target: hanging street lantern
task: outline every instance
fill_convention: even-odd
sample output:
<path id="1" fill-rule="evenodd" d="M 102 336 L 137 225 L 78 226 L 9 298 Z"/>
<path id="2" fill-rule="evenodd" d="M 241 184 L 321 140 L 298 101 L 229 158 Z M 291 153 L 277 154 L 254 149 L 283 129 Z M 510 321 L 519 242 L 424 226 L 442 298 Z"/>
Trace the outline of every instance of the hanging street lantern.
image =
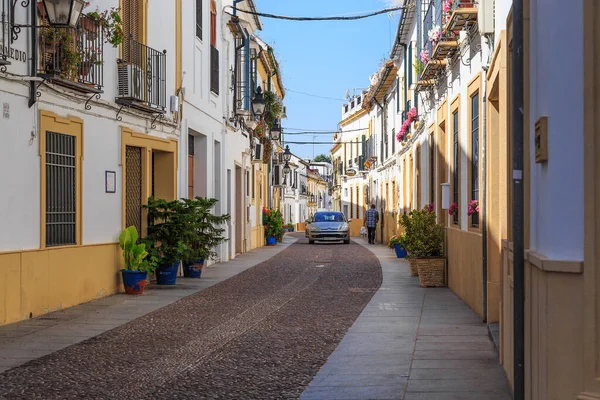
<path id="1" fill-rule="evenodd" d="M 266 105 L 266 102 L 262 93 L 262 88 L 259 86 L 252 101 L 252 110 L 254 115 L 258 117 L 261 117 L 264 113 Z"/>
<path id="2" fill-rule="evenodd" d="M 84 7 L 85 3 L 83 0 L 42 0 L 46 14 L 51 25 L 62 26 L 76 27 L 80 16 Z"/>
<path id="3" fill-rule="evenodd" d="M 272 127 L 271 128 L 271 139 L 274 140 L 279 140 L 281 135 L 281 127 L 279 123 L 279 120 L 275 120 Z"/>
<path id="4" fill-rule="evenodd" d="M 286 161 L 284 166 L 283 169 L 283 173 L 286 175 L 290 173 L 291 171 L 291 169 L 287 161 Z"/>
<path id="5" fill-rule="evenodd" d="M 292 156 L 292 154 L 290 150 L 289 145 L 287 145 L 283 154 L 283 157 L 286 162 L 286 163 L 290 161 Z"/>

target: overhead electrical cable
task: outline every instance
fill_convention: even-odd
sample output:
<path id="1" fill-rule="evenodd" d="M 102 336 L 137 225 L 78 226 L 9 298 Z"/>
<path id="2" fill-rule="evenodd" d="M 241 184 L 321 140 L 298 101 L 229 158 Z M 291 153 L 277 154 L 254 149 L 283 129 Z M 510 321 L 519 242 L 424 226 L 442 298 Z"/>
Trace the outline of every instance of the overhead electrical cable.
<path id="1" fill-rule="evenodd" d="M 317 95 L 299 91 L 297 91 L 284 87 L 285 91 L 312 97 L 324 99 L 337 101 L 346 102 L 347 100 L 339 98 L 335 98 L 331 97 Z"/>
<path id="2" fill-rule="evenodd" d="M 403 6 L 397 6 L 399 7 L 394 7 L 376 11 L 360 15 L 350 16 L 345 16 L 337 15 L 339 16 L 319 17 L 297 17 L 280 15 L 258 12 L 248 11 L 250 10 L 237 9 L 237 12 L 240 12 L 252 15 L 261 16 L 259 17 L 278 19 L 294 21 L 342 21 L 359 20 L 404 9 L 409 7 Z M 232 6 L 227 6 L 232 8 Z"/>
<path id="3" fill-rule="evenodd" d="M 285 134 L 333 134 L 337 133 L 356 132 L 361 131 L 368 130 L 368 128 L 363 128 L 359 129 L 356 129 L 339 131 L 313 130 L 308 130 L 297 132 L 285 132 Z M 292 128 L 283 127 L 282 129 L 285 131 L 290 130 L 296 130 Z"/>

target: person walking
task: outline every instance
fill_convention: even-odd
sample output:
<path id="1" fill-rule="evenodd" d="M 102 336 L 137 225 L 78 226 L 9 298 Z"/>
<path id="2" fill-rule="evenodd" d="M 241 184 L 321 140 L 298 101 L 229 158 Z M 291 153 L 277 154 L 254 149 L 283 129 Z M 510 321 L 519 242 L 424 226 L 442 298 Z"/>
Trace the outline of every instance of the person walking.
<path id="1" fill-rule="evenodd" d="M 376 208 L 375 204 L 371 204 L 370 209 L 366 211 L 365 216 L 365 224 L 367 228 L 368 232 L 368 236 L 369 244 L 374 244 L 375 238 L 376 227 L 379 220 L 379 214 Z"/>

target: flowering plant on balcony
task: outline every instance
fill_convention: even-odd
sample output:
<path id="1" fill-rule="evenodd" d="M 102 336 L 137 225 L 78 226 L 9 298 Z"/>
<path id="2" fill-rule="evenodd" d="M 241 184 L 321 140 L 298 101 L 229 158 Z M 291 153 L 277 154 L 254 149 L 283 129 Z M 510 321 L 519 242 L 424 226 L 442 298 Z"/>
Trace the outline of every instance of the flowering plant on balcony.
<path id="1" fill-rule="evenodd" d="M 431 28 L 428 32 L 428 38 L 431 43 L 435 46 L 435 45 L 440 39 L 441 35 L 441 31 L 440 26 L 436 25 L 435 26 Z"/>
<path id="2" fill-rule="evenodd" d="M 429 60 L 429 54 L 428 50 L 422 50 L 420 54 L 420 61 L 424 64 L 426 64 Z"/>
<path id="3" fill-rule="evenodd" d="M 407 114 L 407 119 L 409 122 L 410 123 L 417 121 L 418 117 L 418 115 L 416 107 L 411 108 Z"/>
<path id="4" fill-rule="evenodd" d="M 458 206 L 456 202 L 453 202 L 450 206 L 448 214 L 451 216 L 457 215 L 458 211 Z"/>
<path id="5" fill-rule="evenodd" d="M 478 214 L 479 212 L 479 205 L 478 200 L 473 200 L 469 202 L 468 209 L 468 216 L 472 216 L 474 214 Z"/>
<path id="6" fill-rule="evenodd" d="M 443 22 L 444 24 L 448 23 L 449 20 L 454 7 L 454 4 L 456 0 L 443 0 L 442 8 L 444 13 Z"/>
<path id="7" fill-rule="evenodd" d="M 434 211 L 434 203 L 429 203 L 427 206 L 427 210 L 429 213 L 433 213 Z"/>

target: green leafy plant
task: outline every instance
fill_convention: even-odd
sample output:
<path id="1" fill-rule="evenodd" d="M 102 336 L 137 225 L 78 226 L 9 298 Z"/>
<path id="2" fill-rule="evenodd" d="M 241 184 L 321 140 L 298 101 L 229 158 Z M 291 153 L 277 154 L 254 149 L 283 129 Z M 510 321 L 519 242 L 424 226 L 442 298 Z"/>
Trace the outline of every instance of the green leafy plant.
<path id="1" fill-rule="evenodd" d="M 279 119 L 280 113 L 281 115 L 282 108 L 277 99 L 277 95 L 271 91 L 267 91 L 264 93 L 265 105 L 265 110 L 263 116 L 267 129 L 270 131 L 276 120 Z"/>
<path id="2" fill-rule="evenodd" d="M 403 234 L 399 235 L 395 235 L 391 237 L 388 243 L 388 248 L 393 249 L 395 249 L 395 245 L 398 244 L 404 249 L 407 249 L 405 248 L 406 240 L 406 234 Z"/>
<path id="3" fill-rule="evenodd" d="M 144 243 L 138 244 L 138 233 L 135 226 L 131 226 L 123 230 L 119 238 L 119 242 L 120 246 L 123 251 L 124 264 L 125 270 L 145 271 L 149 273 L 153 272 L 156 266 L 155 261 L 152 257 L 148 258 L 149 254 L 146 250 L 146 244 Z"/>
<path id="4" fill-rule="evenodd" d="M 148 212 L 147 220 L 148 222 L 148 232 L 143 241 L 146 244 L 149 254 L 156 259 L 159 267 L 170 265 L 181 260 L 186 258 L 190 251 L 190 245 L 196 237 L 191 227 L 194 222 L 194 217 L 186 208 L 186 203 L 180 200 L 168 201 L 161 199 L 157 199 L 150 197 L 147 204 L 143 206 Z"/>
<path id="5" fill-rule="evenodd" d="M 217 254 L 214 250 L 214 248 L 227 240 L 223 235 L 225 231 L 223 225 L 230 219 L 230 215 L 226 214 L 221 216 L 214 215 L 212 211 L 218 200 L 197 197 L 194 199 L 181 199 L 185 205 L 183 211 L 190 215 L 189 222 L 190 233 L 189 235 L 190 241 L 188 244 L 189 250 L 183 258 L 183 262 L 193 262 L 200 259 L 205 260 L 217 258 Z"/>
<path id="6" fill-rule="evenodd" d="M 443 257 L 444 226 L 436 223 L 436 214 L 429 211 L 426 206 L 421 210 L 412 210 L 408 216 L 405 212 L 400 218 L 400 223 L 405 229 L 405 248 L 410 258 L 420 258 Z"/>
<path id="7" fill-rule="evenodd" d="M 124 32 L 122 26 L 122 21 L 119 8 L 113 7 L 107 10 L 101 11 L 97 8 L 96 10 L 88 13 L 87 17 L 97 20 L 104 34 L 104 38 L 105 42 L 110 44 L 114 47 L 118 47 L 124 40 Z"/>
<path id="8" fill-rule="evenodd" d="M 328 155 L 322 154 L 320 154 L 316 156 L 313 161 L 316 162 L 324 162 L 331 163 L 331 157 Z"/>
<path id="9" fill-rule="evenodd" d="M 82 51 L 78 46 L 74 30 L 66 28 L 58 28 L 47 25 L 43 25 L 40 29 L 40 45 L 44 46 L 43 53 L 45 57 L 42 60 L 44 71 L 49 74 L 57 74 L 66 79 L 74 79 L 78 74 L 79 65 L 82 61 Z"/>

